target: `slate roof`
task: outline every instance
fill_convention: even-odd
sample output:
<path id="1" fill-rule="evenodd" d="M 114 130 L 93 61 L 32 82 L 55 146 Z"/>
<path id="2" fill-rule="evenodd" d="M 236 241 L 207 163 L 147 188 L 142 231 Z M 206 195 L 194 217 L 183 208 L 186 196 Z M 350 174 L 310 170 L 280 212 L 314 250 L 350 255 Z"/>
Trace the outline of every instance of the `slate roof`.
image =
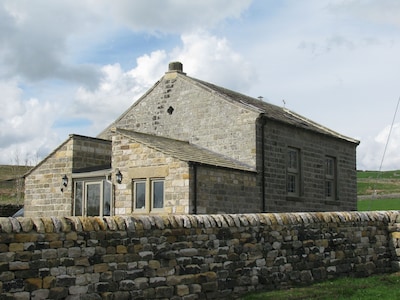
<path id="1" fill-rule="evenodd" d="M 330 129 L 311 120 L 285 108 L 274 105 L 255 98 L 251 97 L 245 95 L 201 80 L 183 75 L 179 75 L 183 78 L 186 78 L 196 83 L 199 85 L 211 90 L 219 95 L 229 101 L 234 101 L 241 104 L 249 109 L 260 113 L 269 119 L 304 129 L 313 131 L 322 134 L 345 140 L 353 143 L 360 144 L 358 140 L 345 136 Z"/>
<path id="2" fill-rule="evenodd" d="M 129 138 L 146 146 L 183 161 L 207 165 L 253 172 L 257 171 L 252 167 L 235 160 L 229 158 L 222 155 L 189 143 L 189 142 L 177 140 L 160 136 L 157 136 L 119 128 L 114 128 L 113 131 Z"/>

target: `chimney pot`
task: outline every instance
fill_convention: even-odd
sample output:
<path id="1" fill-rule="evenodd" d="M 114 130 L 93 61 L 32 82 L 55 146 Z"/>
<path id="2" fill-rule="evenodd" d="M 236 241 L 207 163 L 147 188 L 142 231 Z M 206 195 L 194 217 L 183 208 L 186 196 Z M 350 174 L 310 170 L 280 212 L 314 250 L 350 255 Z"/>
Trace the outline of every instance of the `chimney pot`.
<path id="1" fill-rule="evenodd" d="M 172 62 L 170 63 L 169 64 L 169 72 L 174 72 L 174 71 L 182 73 L 183 71 L 183 66 L 181 62 Z"/>

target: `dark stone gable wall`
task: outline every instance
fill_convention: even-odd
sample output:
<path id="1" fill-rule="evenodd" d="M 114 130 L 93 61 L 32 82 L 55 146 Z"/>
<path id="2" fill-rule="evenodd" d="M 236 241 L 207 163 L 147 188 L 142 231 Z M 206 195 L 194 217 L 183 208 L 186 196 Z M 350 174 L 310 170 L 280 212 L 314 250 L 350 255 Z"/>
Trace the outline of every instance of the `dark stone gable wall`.
<path id="1" fill-rule="evenodd" d="M 207 166 L 196 166 L 197 170 L 196 180 L 197 180 L 196 196 L 197 200 L 197 213 L 201 214 L 230 213 L 254 213 L 262 211 L 262 205 L 260 191 L 260 187 L 257 181 L 257 173 L 253 172 L 247 172 L 236 170 L 226 169 Z M 194 177 L 192 172 L 191 178 Z"/>
<path id="2" fill-rule="evenodd" d="M 281 123 L 268 120 L 264 128 L 265 179 L 266 211 L 271 212 L 310 211 L 329 211 L 356 210 L 357 189 L 356 182 L 356 144 L 298 128 L 292 127 Z M 300 180 L 301 184 L 299 197 L 288 197 L 286 191 L 287 150 L 289 146 L 300 150 Z M 337 167 L 337 193 L 335 200 L 325 200 L 325 173 L 324 165 L 326 156 L 336 157 Z"/>
<path id="3" fill-rule="evenodd" d="M 73 164 L 73 169 L 87 168 L 99 166 L 111 166 L 111 141 L 105 140 L 95 139 L 83 137 L 74 138 L 74 144 L 73 153 L 74 157 Z"/>
<path id="4" fill-rule="evenodd" d="M 354 276 L 361 277 L 398 270 L 400 250 L 400 214 L 396 211 L 363 213 L 355 212 L 212 215 L 126 216 L 81 218 L 77 217 L 0 218 L 0 299 L 232 299 L 252 291 L 285 288 L 299 284 L 306 284 L 344 276 Z"/>

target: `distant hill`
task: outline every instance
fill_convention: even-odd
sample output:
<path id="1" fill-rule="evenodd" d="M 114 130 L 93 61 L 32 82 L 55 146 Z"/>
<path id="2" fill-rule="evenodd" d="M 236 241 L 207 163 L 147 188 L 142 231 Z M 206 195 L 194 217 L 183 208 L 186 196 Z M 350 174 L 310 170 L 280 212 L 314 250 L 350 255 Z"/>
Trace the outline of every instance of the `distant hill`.
<path id="1" fill-rule="evenodd" d="M 22 204 L 23 202 L 24 194 L 23 181 L 17 181 L 33 167 L 31 166 L 6 165 L 0 165 L 0 204 Z"/>
<path id="2" fill-rule="evenodd" d="M 14 179 L 23 175 L 33 168 L 32 166 L 28 166 L 8 165 L 0 165 L 0 181 Z"/>
<path id="3" fill-rule="evenodd" d="M 397 198 L 400 193 L 400 170 L 395 170 L 391 171 L 357 171 L 357 193 L 359 198 L 365 198 L 369 196 L 376 196 L 379 198 L 386 198 L 392 195 L 396 195 Z"/>

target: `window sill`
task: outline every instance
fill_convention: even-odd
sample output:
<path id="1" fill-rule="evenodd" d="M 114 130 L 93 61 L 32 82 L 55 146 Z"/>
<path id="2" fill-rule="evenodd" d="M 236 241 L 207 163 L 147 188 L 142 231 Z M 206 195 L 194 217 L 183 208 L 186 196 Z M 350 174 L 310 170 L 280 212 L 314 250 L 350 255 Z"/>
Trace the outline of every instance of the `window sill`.
<path id="1" fill-rule="evenodd" d="M 286 198 L 287 201 L 298 202 L 302 202 L 304 198 L 303 198 L 300 196 L 295 196 L 287 195 Z"/>

